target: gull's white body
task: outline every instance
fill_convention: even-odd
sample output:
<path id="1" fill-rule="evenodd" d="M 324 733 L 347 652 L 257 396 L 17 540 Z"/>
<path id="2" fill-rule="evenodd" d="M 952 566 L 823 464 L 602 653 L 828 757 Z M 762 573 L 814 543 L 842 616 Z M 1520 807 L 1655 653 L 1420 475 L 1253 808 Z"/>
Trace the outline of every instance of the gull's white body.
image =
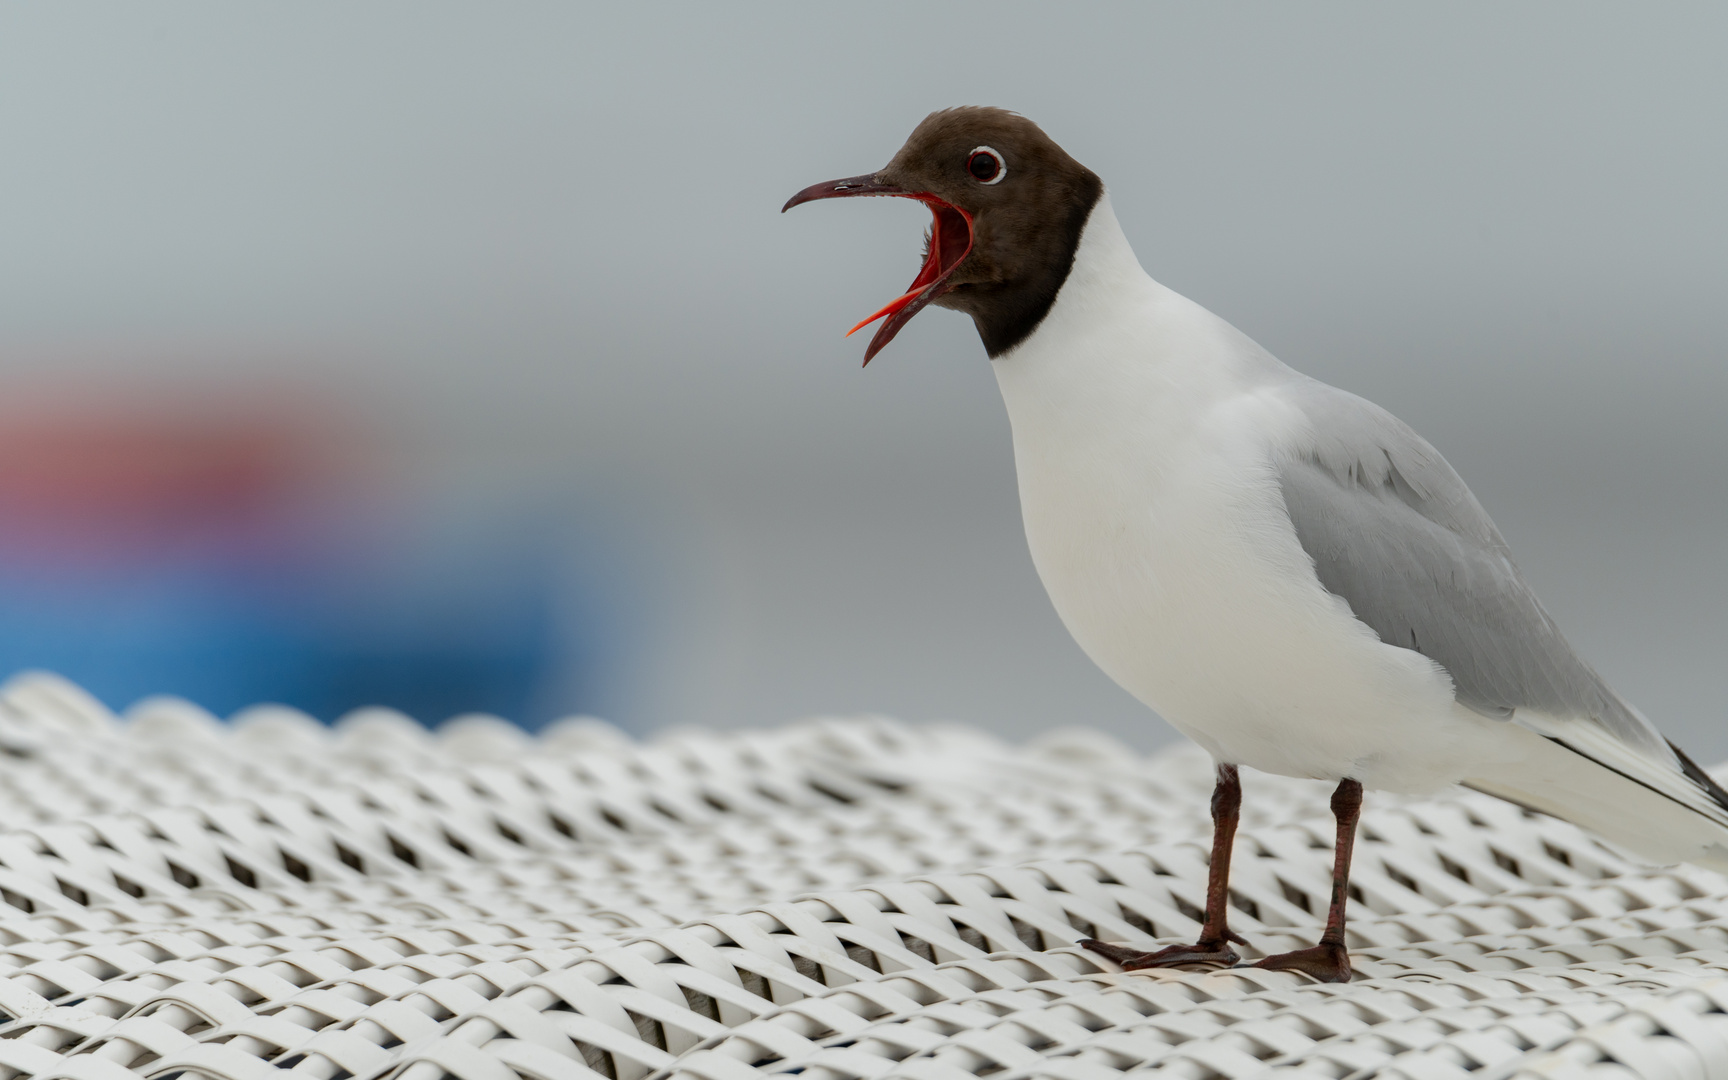
<path id="1" fill-rule="evenodd" d="M 1069 276 L 1049 314 L 1029 338 L 993 363 L 1011 421 L 1024 521 L 1033 561 L 1060 616 L 1083 649 L 1106 673 L 1220 760 L 1281 774 L 1332 780 L 1351 777 L 1372 788 L 1420 794 L 1462 781 L 1593 828 L 1653 861 L 1720 860 L 1728 832 L 1649 788 L 1544 739 L 1537 730 L 1575 722 L 1566 717 L 1487 718 L 1456 704 L 1448 673 L 1423 654 L 1386 644 L 1321 584 L 1285 509 L 1276 463 L 1307 440 L 1309 419 L 1287 391 L 1293 377 L 1275 358 L 1221 319 L 1150 279 L 1136 260 L 1105 197 L 1092 211 Z M 1612 745 L 1616 767 L 1666 786 L 1683 784 L 1674 763 Z"/>
<path id="2" fill-rule="evenodd" d="M 1220 759 L 1273 772 L 1333 780 L 1351 776 L 1373 787 L 1423 791 L 1457 780 L 1457 748 L 1490 723 L 1456 708 L 1449 679 L 1431 660 L 1385 644 L 1320 584 L 1284 510 L 1274 463 L 1280 448 L 1299 439 L 1304 417 L 1277 394 L 1279 362 L 1222 320 L 1155 282 L 1142 271 L 1105 200 L 1094 210 L 1069 279 L 1045 322 L 1023 345 L 994 364 L 1011 419 L 1025 525 L 1033 559 L 1059 613 L 1081 646 L 1111 677 Z"/>

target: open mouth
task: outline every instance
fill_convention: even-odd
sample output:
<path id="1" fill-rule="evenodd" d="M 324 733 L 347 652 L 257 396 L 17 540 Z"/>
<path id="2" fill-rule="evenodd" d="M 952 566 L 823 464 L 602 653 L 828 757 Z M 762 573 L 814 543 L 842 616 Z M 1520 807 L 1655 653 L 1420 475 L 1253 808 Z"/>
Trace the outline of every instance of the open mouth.
<path id="1" fill-rule="evenodd" d="M 814 185 L 792 197 L 782 210 L 814 199 L 862 196 L 888 196 L 910 198 L 924 203 L 932 212 L 932 223 L 926 238 L 926 250 L 920 271 L 906 291 L 850 329 L 847 336 L 880 319 L 885 319 L 868 345 L 863 362 L 865 366 L 926 305 L 949 290 L 948 279 L 969 254 L 974 242 L 972 218 L 967 212 L 929 193 L 910 191 L 877 181 L 872 175 Z"/>

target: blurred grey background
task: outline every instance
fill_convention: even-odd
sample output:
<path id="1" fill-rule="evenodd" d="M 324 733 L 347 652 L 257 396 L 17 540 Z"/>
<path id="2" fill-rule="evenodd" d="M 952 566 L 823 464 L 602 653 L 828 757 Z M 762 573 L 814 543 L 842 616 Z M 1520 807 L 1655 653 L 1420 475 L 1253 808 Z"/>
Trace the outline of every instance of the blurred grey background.
<path id="1" fill-rule="evenodd" d="M 793 190 L 882 165 L 930 109 L 964 103 L 998 104 L 1028 114 L 1112 186 L 1116 208 L 1148 271 L 1231 320 L 1295 367 L 1383 403 L 1436 443 L 1478 492 L 1567 633 L 1616 686 L 1700 758 L 1728 757 L 1728 10 L 1719 5 L 1508 4 L 732 5 L 15 3 L 0 8 L 0 424 L 31 433 L 9 452 L 19 518 L 49 523 L 13 543 L 9 663 L 86 664 L 110 697 L 171 690 L 200 697 L 238 623 L 296 626 L 300 675 L 205 689 L 213 709 L 259 693 L 291 698 L 338 653 L 365 677 L 324 690 L 316 704 L 357 704 L 341 695 L 391 695 L 425 719 L 475 706 L 533 722 L 567 710 L 598 712 L 639 731 L 672 724 L 754 725 L 815 713 L 876 712 L 982 724 L 1016 738 L 1058 724 L 1092 724 L 1145 747 L 1175 736 L 1094 669 L 1055 618 L 1033 573 L 1018 522 L 1008 431 L 988 361 L 963 317 L 938 310 L 921 315 L 866 372 L 843 330 L 896 293 L 916 270 L 924 211 L 890 200 L 818 205 L 781 217 Z M 177 594 L 161 578 L 205 572 L 211 549 L 232 557 L 245 614 L 226 599 L 173 623 L 174 632 L 217 644 L 171 679 L 190 655 L 157 615 Z M 115 493 L 183 490 L 207 509 L 195 543 L 168 517 L 171 555 L 113 552 L 142 514 Z M 508 693 L 415 696 L 427 670 L 447 671 L 516 634 L 525 645 L 492 663 Z M 265 421 L 287 431 L 261 458 L 292 463 L 213 480 L 185 463 L 230 456 Z M 65 456 L 91 444 L 90 430 L 138 431 L 82 466 L 95 495 L 64 507 Z M 59 630 L 65 649 L 42 656 L 40 625 L 85 589 L 88 617 Z M 218 432 L 138 480 L 139 446 L 160 448 L 188 430 Z M 128 613 L 116 615 L 91 566 L 127 568 Z M 88 627 L 116 634 L 130 674 L 108 678 Z M 258 601 L 292 567 L 313 583 Z M 323 521 L 285 556 L 276 537 Z"/>

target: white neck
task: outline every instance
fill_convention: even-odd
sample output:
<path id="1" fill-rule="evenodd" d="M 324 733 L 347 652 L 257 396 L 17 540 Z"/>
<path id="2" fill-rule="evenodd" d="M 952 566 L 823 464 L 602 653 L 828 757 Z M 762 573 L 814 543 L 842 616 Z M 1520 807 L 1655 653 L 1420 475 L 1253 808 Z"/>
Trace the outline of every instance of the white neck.
<path id="1" fill-rule="evenodd" d="M 1066 323 L 1090 321 L 1103 309 L 1137 298 L 1144 298 L 1148 290 L 1163 290 L 1143 270 L 1124 233 L 1114 212 L 1110 196 L 1107 190 L 1100 197 L 1089 216 L 1068 277 L 1048 315 L 1037 331 L 1020 346 L 1021 351 L 1046 329 Z"/>
<path id="2" fill-rule="evenodd" d="M 1203 412 L 1203 404 L 1283 368 L 1275 359 L 1225 321 L 1153 280 L 1141 267 L 1120 226 L 1106 192 L 1093 209 L 1076 252 L 1072 270 L 1044 321 L 1022 344 L 992 361 L 1014 429 L 1018 455 L 1024 460 L 1025 441 L 1047 435 L 1073 439 L 1077 422 L 1092 430 L 1120 425 L 1138 432 L 1156 415 L 1182 425 Z"/>

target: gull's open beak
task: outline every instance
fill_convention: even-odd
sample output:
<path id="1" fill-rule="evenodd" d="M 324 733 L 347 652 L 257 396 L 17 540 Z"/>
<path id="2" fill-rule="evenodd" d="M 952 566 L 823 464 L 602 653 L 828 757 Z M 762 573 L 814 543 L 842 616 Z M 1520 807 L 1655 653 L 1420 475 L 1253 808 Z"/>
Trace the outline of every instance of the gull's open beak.
<path id="1" fill-rule="evenodd" d="M 914 199 L 925 203 L 931 210 L 933 219 L 923 266 L 907 291 L 852 328 L 848 336 L 877 319 L 887 317 L 868 346 L 864 359 L 865 365 L 928 303 L 948 290 L 947 279 L 970 252 L 973 242 L 972 215 L 930 193 L 914 191 L 883 181 L 876 175 L 865 175 L 812 185 L 794 195 L 784 206 L 782 212 L 798 205 L 821 199 L 861 196 L 890 196 Z"/>

